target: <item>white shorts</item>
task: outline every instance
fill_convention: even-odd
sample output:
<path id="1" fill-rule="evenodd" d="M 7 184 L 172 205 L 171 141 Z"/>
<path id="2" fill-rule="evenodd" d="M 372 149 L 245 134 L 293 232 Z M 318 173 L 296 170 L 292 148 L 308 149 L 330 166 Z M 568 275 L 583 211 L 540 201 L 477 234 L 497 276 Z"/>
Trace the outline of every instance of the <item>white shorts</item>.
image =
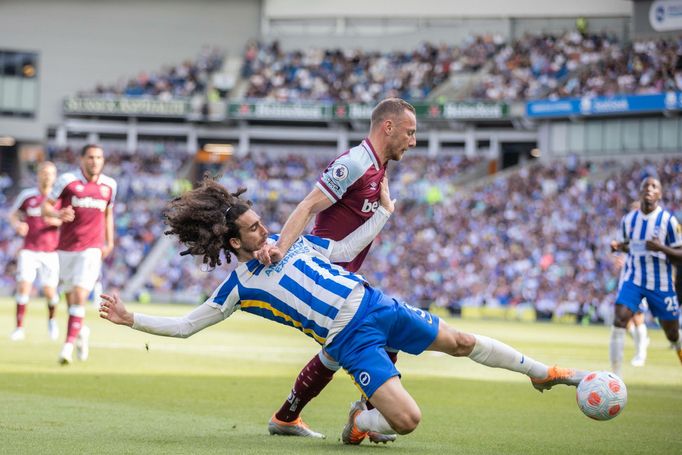
<path id="1" fill-rule="evenodd" d="M 99 277 L 102 261 L 102 253 L 100 248 L 89 248 L 82 251 L 58 251 L 60 271 L 60 276 L 62 287 L 65 292 L 70 292 L 76 286 L 83 288 L 89 292 L 93 290 L 95 284 Z"/>
<path id="2" fill-rule="evenodd" d="M 59 282 L 59 259 L 56 252 L 45 252 L 22 249 L 18 253 L 16 282 L 25 282 L 34 283 L 37 276 L 39 279 L 39 286 L 46 287 L 56 288 Z"/>

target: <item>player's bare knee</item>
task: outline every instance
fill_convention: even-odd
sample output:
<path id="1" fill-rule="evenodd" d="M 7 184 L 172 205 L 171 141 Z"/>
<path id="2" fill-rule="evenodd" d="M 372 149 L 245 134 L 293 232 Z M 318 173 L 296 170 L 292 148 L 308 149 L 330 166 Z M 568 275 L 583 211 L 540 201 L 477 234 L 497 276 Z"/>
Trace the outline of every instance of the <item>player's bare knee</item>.
<path id="1" fill-rule="evenodd" d="M 407 410 L 393 417 L 389 423 L 396 432 L 401 435 L 409 434 L 415 430 L 421 421 L 421 412 L 418 408 L 411 410 Z"/>

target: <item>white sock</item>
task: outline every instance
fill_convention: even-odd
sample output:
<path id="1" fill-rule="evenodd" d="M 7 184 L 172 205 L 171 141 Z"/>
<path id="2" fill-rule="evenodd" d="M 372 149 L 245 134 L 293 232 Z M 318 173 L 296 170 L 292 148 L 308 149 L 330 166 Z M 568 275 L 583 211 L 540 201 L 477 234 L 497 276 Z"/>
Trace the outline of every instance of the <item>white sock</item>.
<path id="1" fill-rule="evenodd" d="M 15 297 L 16 303 L 20 305 L 24 305 L 28 303 L 29 301 L 29 295 L 27 294 L 25 295 L 21 294 L 17 294 Z"/>
<path id="2" fill-rule="evenodd" d="M 548 367 L 545 365 L 529 357 L 525 356 L 511 347 L 497 340 L 487 337 L 479 335 L 473 335 L 476 339 L 476 343 L 469 357 L 469 358 L 478 363 L 491 367 L 502 368 L 524 374 L 532 378 L 545 379 L 548 374 Z"/>
<path id="3" fill-rule="evenodd" d="M 385 434 L 395 434 L 395 430 L 393 430 L 384 417 L 375 407 L 374 409 L 362 411 L 356 418 L 355 423 L 359 430 L 364 431 L 370 431 Z"/>
<path id="4" fill-rule="evenodd" d="M 635 346 L 636 352 L 639 345 L 641 341 L 640 334 L 638 330 L 638 326 L 634 324 L 631 325 L 627 327 L 627 332 L 632 338 Z"/>
<path id="5" fill-rule="evenodd" d="M 637 340 L 636 338 L 638 335 L 636 331 L 636 326 L 633 322 L 633 324 L 629 324 L 626 328 L 627 329 L 627 333 L 634 339 L 636 345 L 637 342 Z"/>
<path id="6" fill-rule="evenodd" d="M 620 370 L 622 365 L 624 345 L 625 341 L 626 329 L 612 326 L 612 329 L 610 343 L 610 358 L 612 369 L 615 374 L 620 375 Z"/>
<path id="7" fill-rule="evenodd" d="M 636 326 L 635 332 L 637 335 L 635 339 L 635 348 L 636 356 L 642 359 L 646 359 L 647 355 L 648 339 L 648 332 L 647 327 L 645 323 Z"/>

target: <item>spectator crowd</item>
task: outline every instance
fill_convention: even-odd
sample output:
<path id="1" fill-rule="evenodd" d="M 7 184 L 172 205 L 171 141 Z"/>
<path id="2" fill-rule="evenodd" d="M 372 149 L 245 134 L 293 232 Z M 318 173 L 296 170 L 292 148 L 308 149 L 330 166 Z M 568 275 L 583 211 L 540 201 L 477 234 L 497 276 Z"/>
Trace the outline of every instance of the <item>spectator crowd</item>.
<path id="1" fill-rule="evenodd" d="M 499 101 L 523 101 L 532 99 L 614 95 L 619 93 L 640 94 L 682 90 L 682 38 L 623 42 L 610 33 L 582 33 L 570 31 L 563 34 L 527 34 L 509 42 L 496 33 L 472 36 L 458 44 L 425 42 L 411 50 L 385 52 L 346 48 L 314 48 L 284 50 L 279 42 L 248 41 L 244 49 L 240 76 L 246 88 L 236 95 L 247 99 L 274 102 L 346 102 L 372 104 L 378 99 L 394 96 L 415 102 L 426 99 L 453 75 L 462 74 L 475 76 L 469 88 L 454 95 L 459 99 Z M 159 71 L 141 72 L 135 77 L 112 84 L 99 84 L 92 90 L 80 94 L 104 97 L 146 97 L 159 99 L 190 98 L 197 103 L 226 97 L 229 93 L 213 85 L 213 76 L 222 71 L 225 55 L 217 49 L 205 47 L 195 59 L 168 66 Z"/>

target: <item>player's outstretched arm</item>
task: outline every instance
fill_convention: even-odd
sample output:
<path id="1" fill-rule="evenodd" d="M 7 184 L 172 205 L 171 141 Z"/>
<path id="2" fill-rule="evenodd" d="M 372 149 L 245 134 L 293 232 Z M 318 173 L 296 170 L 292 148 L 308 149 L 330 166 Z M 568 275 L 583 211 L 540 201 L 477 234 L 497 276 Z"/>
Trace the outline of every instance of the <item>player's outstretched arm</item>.
<path id="1" fill-rule="evenodd" d="M 154 316 L 137 313 L 128 312 L 116 293 L 112 296 L 101 294 L 103 301 L 100 307 L 100 317 L 121 325 L 126 325 L 136 330 L 157 335 L 181 338 L 186 338 L 202 330 L 223 320 L 232 313 L 224 313 L 219 309 L 205 303 L 200 305 L 184 316 L 178 317 L 172 317 Z"/>

